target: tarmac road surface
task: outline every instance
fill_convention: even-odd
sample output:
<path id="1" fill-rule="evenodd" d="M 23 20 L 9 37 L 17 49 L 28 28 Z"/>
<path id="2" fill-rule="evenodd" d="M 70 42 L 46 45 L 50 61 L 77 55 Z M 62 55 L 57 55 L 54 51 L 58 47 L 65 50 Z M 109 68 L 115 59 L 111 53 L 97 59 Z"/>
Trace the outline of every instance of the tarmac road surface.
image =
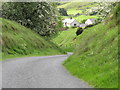
<path id="1" fill-rule="evenodd" d="M 62 64 L 64 60 L 69 56 L 67 55 L 57 55 L 53 56 L 46 56 L 28 57 L 12 59 L 7 60 L 2 62 L 2 87 L 5 88 L 92 88 L 88 84 L 81 80 L 69 74 L 67 70 L 64 68 Z"/>

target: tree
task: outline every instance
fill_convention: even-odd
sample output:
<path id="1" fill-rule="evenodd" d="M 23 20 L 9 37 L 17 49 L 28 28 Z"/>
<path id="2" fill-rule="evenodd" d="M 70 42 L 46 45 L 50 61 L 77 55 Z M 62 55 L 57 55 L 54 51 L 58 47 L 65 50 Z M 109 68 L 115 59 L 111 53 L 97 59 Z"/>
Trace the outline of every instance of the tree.
<path id="1" fill-rule="evenodd" d="M 84 23 L 88 20 L 86 19 L 84 19 L 80 22 L 83 23 Z"/>
<path id="2" fill-rule="evenodd" d="M 68 16 L 67 12 L 64 8 L 60 8 L 58 9 L 60 14 L 60 15 L 64 16 Z"/>
<path id="3" fill-rule="evenodd" d="M 110 13 L 114 6 L 115 7 L 116 6 L 116 2 L 102 2 L 98 3 L 98 14 L 100 17 L 101 18 L 105 19 L 108 14 Z"/>
<path id="4" fill-rule="evenodd" d="M 55 4 L 50 2 L 7 2 L 9 3 L 4 3 L 2 6 L 2 17 L 8 19 L 13 20 L 21 24 L 22 25 L 23 25 L 34 30 L 34 31 L 42 36 L 50 36 L 56 33 L 57 32 L 58 24 L 59 26 L 58 22 L 60 22 L 58 16 L 58 12 L 57 12 Z"/>
<path id="5" fill-rule="evenodd" d="M 80 27 L 79 27 L 76 32 L 76 34 L 77 36 L 81 34 L 83 31 L 84 30 Z"/>

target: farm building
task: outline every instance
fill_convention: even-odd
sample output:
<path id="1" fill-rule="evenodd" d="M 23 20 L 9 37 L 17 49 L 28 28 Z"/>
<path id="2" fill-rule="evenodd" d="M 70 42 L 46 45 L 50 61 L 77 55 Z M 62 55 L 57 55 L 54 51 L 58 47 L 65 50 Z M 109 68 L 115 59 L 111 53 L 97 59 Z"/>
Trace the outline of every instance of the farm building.
<path id="1" fill-rule="evenodd" d="M 74 19 L 64 19 L 63 22 L 64 27 L 79 27 L 80 23 L 76 20 Z"/>
<path id="2" fill-rule="evenodd" d="M 89 19 L 84 23 L 87 25 L 95 24 L 95 20 L 97 19 L 92 18 L 94 19 Z"/>
<path id="3" fill-rule="evenodd" d="M 85 24 L 80 24 L 79 27 L 84 28 L 88 25 Z"/>

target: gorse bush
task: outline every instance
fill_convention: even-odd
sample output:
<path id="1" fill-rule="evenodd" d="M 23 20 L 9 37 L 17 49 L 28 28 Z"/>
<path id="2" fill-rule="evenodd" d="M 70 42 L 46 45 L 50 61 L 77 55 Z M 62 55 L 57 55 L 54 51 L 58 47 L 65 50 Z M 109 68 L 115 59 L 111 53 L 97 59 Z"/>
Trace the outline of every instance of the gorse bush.
<path id="1" fill-rule="evenodd" d="M 57 13 L 56 5 L 54 3 L 46 2 L 7 2 L 9 3 L 4 3 L 2 6 L 2 17 L 8 19 L 13 20 L 33 30 L 37 33 L 41 35 L 42 36 L 48 36 L 52 35 L 56 33 L 58 28 L 59 28 L 60 25 L 61 27 L 60 18 L 58 16 L 58 11 Z"/>

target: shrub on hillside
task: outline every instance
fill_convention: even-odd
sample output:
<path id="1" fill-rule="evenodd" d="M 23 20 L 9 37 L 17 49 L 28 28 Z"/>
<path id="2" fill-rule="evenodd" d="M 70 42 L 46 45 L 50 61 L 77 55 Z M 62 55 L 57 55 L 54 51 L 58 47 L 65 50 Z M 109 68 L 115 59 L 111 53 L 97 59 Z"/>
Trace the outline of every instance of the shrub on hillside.
<path id="1" fill-rule="evenodd" d="M 103 21 L 107 16 L 107 15 L 111 13 L 112 9 L 115 7 L 118 2 L 112 1 L 114 2 L 99 2 L 98 5 L 98 10 L 97 11 L 99 16 L 102 17 Z"/>
<path id="2" fill-rule="evenodd" d="M 68 16 L 66 9 L 62 8 L 60 8 L 58 9 L 60 14 L 63 16 Z"/>
<path id="3" fill-rule="evenodd" d="M 87 19 L 83 19 L 81 22 L 81 23 L 85 23 L 86 20 L 87 22 Z"/>
<path id="4" fill-rule="evenodd" d="M 66 30 L 70 28 L 69 27 L 65 27 Z"/>
<path id="5" fill-rule="evenodd" d="M 80 27 L 79 27 L 76 32 L 76 34 L 77 36 L 81 34 L 83 31 L 84 30 Z"/>

